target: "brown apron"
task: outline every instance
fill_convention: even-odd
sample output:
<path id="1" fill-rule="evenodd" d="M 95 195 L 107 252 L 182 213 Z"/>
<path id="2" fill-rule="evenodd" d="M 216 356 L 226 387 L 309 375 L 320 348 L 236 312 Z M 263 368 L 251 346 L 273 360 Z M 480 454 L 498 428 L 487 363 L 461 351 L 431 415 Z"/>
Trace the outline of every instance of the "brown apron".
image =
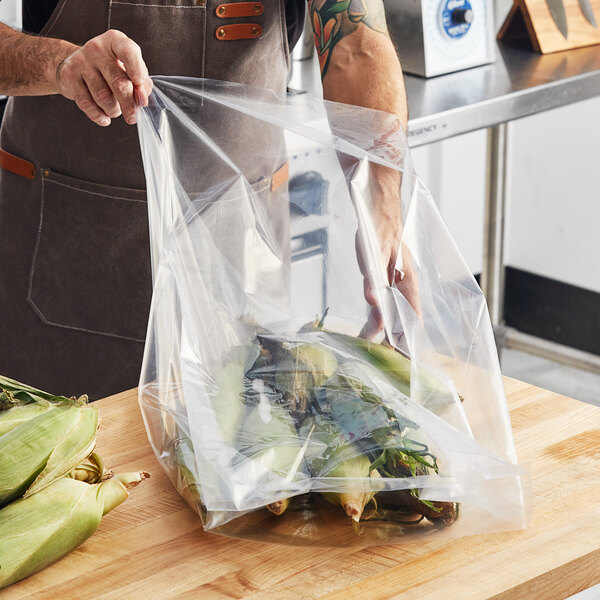
<path id="1" fill-rule="evenodd" d="M 71 101 L 57 95 L 41 97 L 14 97 L 9 100 L 1 130 L 0 183 L 0 372 L 52 392 L 69 395 L 87 393 L 94 399 L 138 385 L 151 293 L 150 259 L 145 184 L 136 128 L 117 118 L 108 128 L 101 128 L 89 121 Z M 41 34 L 81 44 L 110 28 L 122 31 L 139 44 L 151 74 L 191 76 L 233 81 L 284 91 L 289 61 L 283 0 L 225 3 L 218 0 L 100 0 L 92 2 L 61 0 Z M 215 123 L 215 139 L 223 139 L 224 149 L 248 157 L 266 141 L 251 122 L 218 123 L 218 110 L 209 120 Z"/>

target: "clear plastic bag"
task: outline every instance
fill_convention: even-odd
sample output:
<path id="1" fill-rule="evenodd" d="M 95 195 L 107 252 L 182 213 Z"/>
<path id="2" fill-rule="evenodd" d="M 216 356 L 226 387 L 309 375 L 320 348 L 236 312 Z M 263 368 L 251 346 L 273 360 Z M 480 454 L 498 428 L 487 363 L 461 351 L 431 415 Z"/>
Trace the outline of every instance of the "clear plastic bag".
<path id="1" fill-rule="evenodd" d="M 156 78 L 149 106 L 140 112 L 138 127 L 147 182 L 154 288 L 139 394 L 140 403 L 152 448 L 179 492 L 201 516 L 205 529 L 244 538 L 295 544 L 362 545 L 521 528 L 528 522 L 526 480 L 517 462 L 494 341 L 484 297 L 451 238 L 426 187 L 415 174 L 404 135 L 394 115 L 329 102 L 306 95 L 279 96 L 273 92 L 230 83 L 182 78 Z M 392 190 L 396 201 L 382 210 L 381 196 Z"/>

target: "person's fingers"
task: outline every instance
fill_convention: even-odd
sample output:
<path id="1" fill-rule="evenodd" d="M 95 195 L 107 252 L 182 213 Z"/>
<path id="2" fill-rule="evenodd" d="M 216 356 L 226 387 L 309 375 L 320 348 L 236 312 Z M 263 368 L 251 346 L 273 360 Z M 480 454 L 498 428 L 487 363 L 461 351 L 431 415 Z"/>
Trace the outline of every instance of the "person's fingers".
<path id="1" fill-rule="evenodd" d="M 420 300 L 420 296 L 417 282 L 413 272 L 411 271 L 406 273 L 403 278 L 397 277 L 395 282 L 396 286 L 401 293 L 407 300 L 417 315 L 421 318 L 422 314 Z"/>
<path id="2" fill-rule="evenodd" d="M 103 111 L 106 115 L 112 118 L 116 118 L 121 115 L 121 109 L 111 89 L 99 71 L 95 70 L 91 70 L 84 74 L 83 78 L 92 97 L 95 102 Z"/>
<path id="3" fill-rule="evenodd" d="M 113 94 L 120 106 L 125 121 L 129 124 L 134 124 L 136 120 L 135 113 L 134 90 L 134 85 L 125 72 L 117 65 L 116 61 L 112 62 L 106 62 L 102 67 L 101 72 L 111 89 Z"/>
<path id="4" fill-rule="evenodd" d="M 85 113 L 89 119 L 101 126 L 108 126 L 111 121 L 110 117 L 102 110 L 94 100 L 84 81 L 80 79 L 80 83 L 75 85 L 72 93 L 73 99 L 80 110 Z"/>
<path id="5" fill-rule="evenodd" d="M 148 95 L 146 91 L 143 86 L 136 86 L 134 89 L 134 95 L 135 105 L 139 107 L 144 107 L 148 105 Z"/>
<path id="6" fill-rule="evenodd" d="M 372 285 L 370 280 L 368 276 L 364 276 L 363 281 L 364 294 L 365 300 L 373 307 L 379 306 L 378 305 L 377 299 Z"/>
<path id="7" fill-rule="evenodd" d="M 109 30 L 106 34 L 110 44 L 110 48 L 115 57 L 123 64 L 128 77 L 135 86 L 142 86 L 148 78 L 148 71 L 142 56 L 141 48 L 136 43 L 121 32 L 114 30 Z"/>
<path id="8" fill-rule="evenodd" d="M 145 96 L 139 86 L 134 87 L 134 100 L 136 107 L 139 107 L 144 106 L 144 102 Z"/>
<path id="9" fill-rule="evenodd" d="M 383 319 L 381 313 L 377 307 L 372 307 L 369 313 L 367 321 L 359 333 L 358 337 L 366 339 L 371 339 L 377 335 L 383 328 Z"/>

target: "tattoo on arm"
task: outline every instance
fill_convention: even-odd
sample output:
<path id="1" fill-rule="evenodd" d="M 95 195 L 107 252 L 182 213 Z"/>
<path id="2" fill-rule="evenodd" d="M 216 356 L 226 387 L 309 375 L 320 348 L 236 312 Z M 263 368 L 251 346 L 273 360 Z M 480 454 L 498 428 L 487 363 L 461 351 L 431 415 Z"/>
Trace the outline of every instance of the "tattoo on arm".
<path id="1" fill-rule="evenodd" d="M 384 8 L 382 0 L 309 0 L 308 8 L 313 28 L 314 36 L 321 72 L 321 78 L 325 76 L 334 47 L 340 40 L 355 31 L 361 23 L 373 30 L 382 33 L 387 32 Z"/>

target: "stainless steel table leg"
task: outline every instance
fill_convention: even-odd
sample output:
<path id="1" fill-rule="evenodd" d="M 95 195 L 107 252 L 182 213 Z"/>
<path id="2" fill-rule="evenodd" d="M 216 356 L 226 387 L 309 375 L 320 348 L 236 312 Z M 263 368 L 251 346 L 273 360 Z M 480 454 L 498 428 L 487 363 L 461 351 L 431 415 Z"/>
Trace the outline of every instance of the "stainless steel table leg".
<path id="1" fill-rule="evenodd" d="M 508 127 L 506 123 L 490 128 L 488 135 L 487 158 L 487 174 L 484 241 L 484 257 L 481 278 L 481 287 L 486 297 L 499 353 L 506 346 L 543 357 L 549 360 L 600 374 L 600 357 L 525 334 L 504 326 L 503 318 L 504 298 L 504 230 L 506 210 Z"/>
<path id="2" fill-rule="evenodd" d="M 484 233 L 484 254 L 481 278 L 481 287 L 487 300 L 492 324 L 495 331 L 502 325 L 503 319 L 504 293 L 504 229 L 507 186 L 507 166 L 508 128 L 506 123 L 490 128 L 488 133 L 486 186 L 485 226 Z"/>

